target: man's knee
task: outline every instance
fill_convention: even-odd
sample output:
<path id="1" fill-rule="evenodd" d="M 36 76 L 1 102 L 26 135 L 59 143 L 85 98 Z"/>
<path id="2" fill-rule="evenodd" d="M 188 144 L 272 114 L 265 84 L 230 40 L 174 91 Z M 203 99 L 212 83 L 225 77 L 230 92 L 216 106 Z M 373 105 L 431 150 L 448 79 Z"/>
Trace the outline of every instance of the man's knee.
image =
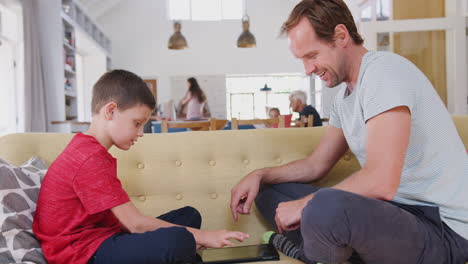
<path id="1" fill-rule="evenodd" d="M 354 203 L 353 197 L 355 194 L 336 189 L 329 188 L 321 189 L 315 193 L 313 198 L 306 206 L 303 211 L 302 220 L 307 223 L 328 224 L 333 223 L 334 219 L 338 219 L 346 214 L 346 211 L 352 210 Z"/>
<path id="2" fill-rule="evenodd" d="M 307 204 L 302 213 L 301 226 L 301 232 L 304 242 L 304 255 L 310 259 L 325 261 L 345 260 L 349 256 L 350 252 L 348 249 L 344 248 L 337 250 L 335 255 L 330 259 L 330 256 L 323 256 L 323 252 L 318 248 L 326 248 L 333 251 L 333 248 L 339 248 L 340 244 L 346 239 L 348 227 L 346 225 L 346 218 L 349 217 L 349 212 L 353 210 L 353 194 L 340 190 L 328 188 L 324 188 L 316 192 L 313 199 Z"/>
<path id="3" fill-rule="evenodd" d="M 263 184 L 261 184 L 259 188 L 258 194 L 257 195 L 255 199 L 255 203 L 257 206 L 257 208 L 259 204 L 263 204 L 265 201 L 266 196 L 265 194 L 271 187 L 271 185 Z"/>

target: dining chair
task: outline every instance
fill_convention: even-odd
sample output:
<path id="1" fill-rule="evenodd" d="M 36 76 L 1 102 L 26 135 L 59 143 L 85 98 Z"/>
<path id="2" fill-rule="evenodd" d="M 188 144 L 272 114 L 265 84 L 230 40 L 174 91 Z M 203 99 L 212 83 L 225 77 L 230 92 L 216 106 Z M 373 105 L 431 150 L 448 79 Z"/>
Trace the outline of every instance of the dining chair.
<path id="1" fill-rule="evenodd" d="M 260 124 L 269 125 L 273 125 L 278 124 L 278 127 L 283 128 L 285 127 L 285 120 L 284 116 L 280 115 L 278 118 L 264 119 L 256 119 L 244 120 L 240 120 L 236 118 L 232 118 L 231 125 L 231 129 L 233 130 L 237 130 L 240 124 L 241 125 L 256 125 Z"/>

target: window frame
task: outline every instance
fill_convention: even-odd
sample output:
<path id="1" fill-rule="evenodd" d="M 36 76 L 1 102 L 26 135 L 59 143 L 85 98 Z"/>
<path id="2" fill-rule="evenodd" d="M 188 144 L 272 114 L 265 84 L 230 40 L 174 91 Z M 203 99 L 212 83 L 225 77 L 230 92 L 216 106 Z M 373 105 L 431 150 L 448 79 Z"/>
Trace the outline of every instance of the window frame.
<path id="1" fill-rule="evenodd" d="M 187 0 L 188 2 L 188 7 L 189 11 L 188 18 L 183 18 L 171 17 L 171 7 L 170 2 L 173 1 L 178 1 L 176 0 L 167 0 L 166 2 L 167 10 L 167 14 L 168 20 L 173 21 L 185 21 L 206 22 L 216 22 L 223 21 L 240 20 L 244 14 L 245 12 L 245 5 L 244 1 L 240 1 L 241 8 L 241 12 L 238 17 L 234 18 L 225 18 L 224 14 L 223 3 L 223 2 L 227 0 L 216 0 L 219 1 L 219 19 L 194 19 L 193 16 L 193 5 L 192 0 Z"/>

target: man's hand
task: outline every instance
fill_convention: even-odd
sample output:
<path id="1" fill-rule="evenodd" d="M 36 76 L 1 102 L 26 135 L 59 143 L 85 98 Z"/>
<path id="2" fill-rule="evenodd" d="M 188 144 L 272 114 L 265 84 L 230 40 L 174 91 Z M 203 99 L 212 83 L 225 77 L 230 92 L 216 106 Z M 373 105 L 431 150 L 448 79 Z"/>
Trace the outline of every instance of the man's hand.
<path id="1" fill-rule="evenodd" d="M 261 180 L 260 172 L 257 170 L 252 172 L 246 176 L 232 189 L 231 194 L 231 203 L 230 207 L 234 220 L 237 221 L 238 219 L 238 213 L 243 214 L 249 214 L 252 204 L 256 197 L 258 193 Z"/>
<path id="2" fill-rule="evenodd" d="M 194 233 L 193 229 L 191 232 L 193 233 L 197 244 L 197 248 L 221 248 L 225 246 L 235 246 L 229 239 L 235 239 L 239 241 L 239 242 L 243 242 L 245 239 L 249 238 L 249 235 L 245 233 L 233 231 L 224 230 L 210 231 L 196 230 Z"/>
<path id="3" fill-rule="evenodd" d="M 307 196 L 301 199 L 287 202 L 280 203 L 276 210 L 275 220 L 279 233 L 283 233 L 283 231 L 291 231 L 300 228 L 300 222 L 303 208 L 307 205 L 307 203 L 311 198 L 311 196 Z"/>

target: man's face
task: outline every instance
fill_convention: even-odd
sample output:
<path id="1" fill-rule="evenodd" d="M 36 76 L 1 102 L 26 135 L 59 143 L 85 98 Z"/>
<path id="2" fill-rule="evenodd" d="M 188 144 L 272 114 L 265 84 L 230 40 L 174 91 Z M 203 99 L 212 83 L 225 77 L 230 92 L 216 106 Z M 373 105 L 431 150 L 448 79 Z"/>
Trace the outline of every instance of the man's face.
<path id="1" fill-rule="evenodd" d="M 302 60 L 306 74 L 309 75 L 314 74 L 320 77 L 327 87 L 334 87 L 344 81 L 345 77 L 345 66 L 343 51 L 333 43 L 328 43 L 318 38 L 312 26 L 304 16 L 297 25 L 288 32 L 288 36 L 290 44 L 290 49 L 295 57 Z"/>
<path id="2" fill-rule="evenodd" d="M 294 99 L 293 97 L 289 97 L 290 103 L 290 108 L 291 108 L 293 112 L 300 112 L 300 108 L 302 103 L 301 102 L 299 99 Z"/>
<path id="3" fill-rule="evenodd" d="M 119 148 L 124 150 L 128 150 L 131 146 L 135 144 L 138 138 L 143 136 L 143 131 L 144 125 L 148 120 L 151 114 L 151 110 L 148 106 L 139 104 L 128 109 L 122 111 L 117 108 L 114 112 L 112 121 L 109 126 L 110 126 L 113 144 Z"/>

